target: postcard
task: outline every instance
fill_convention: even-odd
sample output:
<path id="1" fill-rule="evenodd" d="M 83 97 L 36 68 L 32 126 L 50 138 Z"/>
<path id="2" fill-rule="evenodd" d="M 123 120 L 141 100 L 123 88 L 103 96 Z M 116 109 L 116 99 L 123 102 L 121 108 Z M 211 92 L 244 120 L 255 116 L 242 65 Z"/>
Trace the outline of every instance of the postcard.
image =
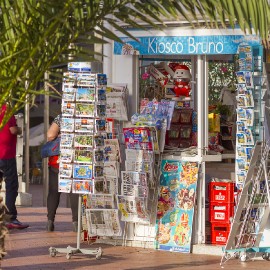
<path id="1" fill-rule="evenodd" d="M 76 92 L 76 88 L 73 87 L 73 84 L 63 84 L 63 92 L 71 94 L 74 94 Z"/>
<path id="2" fill-rule="evenodd" d="M 244 132 L 246 139 L 246 144 L 249 145 L 254 145 L 254 141 L 252 132 L 250 128 L 246 128 Z"/>
<path id="3" fill-rule="evenodd" d="M 239 121 L 235 122 L 237 123 L 237 132 L 241 133 L 244 132 L 246 125 L 247 124 L 243 121 Z"/>
<path id="4" fill-rule="evenodd" d="M 104 151 L 102 150 L 95 150 L 94 153 L 94 158 L 95 162 L 103 162 L 104 160 Z"/>
<path id="5" fill-rule="evenodd" d="M 74 93 L 70 92 L 63 92 L 62 96 L 62 100 L 68 102 L 66 101 L 73 102 L 75 101 L 75 93 L 73 92 Z"/>
<path id="6" fill-rule="evenodd" d="M 80 119 L 75 119 L 75 132 L 86 132 L 93 133 L 94 131 L 94 119 L 84 118 L 78 118 Z"/>
<path id="7" fill-rule="evenodd" d="M 63 82 L 66 84 L 74 85 L 75 82 L 78 76 L 78 74 L 73 72 L 64 72 L 63 77 Z"/>
<path id="8" fill-rule="evenodd" d="M 246 178 L 247 172 L 243 170 L 239 171 L 236 173 L 236 183 L 239 184 L 244 184 Z"/>
<path id="9" fill-rule="evenodd" d="M 62 163 L 62 161 L 59 165 L 59 176 L 62 177 L 70 178 L 72 177 L 73 165 L 74 164 Z"/>
<path id="10" fill-rule="evenodd" d="M 73 142 L 74 134 L 64 133 L 65 134 L 61 134 L 60 147 L 63 148 L 71 148 L 73 146 Z"/>
<path id="11" fill-rule="evenodd" d="M 98 89 L 98 101 L 106 101 L 106 89 L 100 88 L 102 89 Z"/>
<path id="12" fill-rule="evenodd" d="M 102 147 L 104 146 L 104 136 L 100 135 L 94 135 L 94 144 L 95 148 Z"/>
<path id="13" fill-rule="evenodd" d="M 250 162 L 252 154 L 253 148 L 254 147 L 249 147 L 248 145 L 245 149 L 247 162 Z"/>
<path id="14" fill-rule="evenodd" d="M 73 117 L 75 112 L 75 103 L 72 103 L 64 101 L 62 103 L 62 116 L 68 116 Z"/>
<path id="15" fill-rule="evenodd" d="M 58 191 L 61 192 L 66 193 L 70 193 L 72 188 L 72 180 L 63 178 L 59 176 L 58 187 Z"/>
<path id="16" fill-rule="evenodd" d="M 77 148 L 85 148 L 87 147 L 92 148 L 93 146 L 93 135 L 80 135 L 76 134 L 74 137 L 74 147 Z"/>
<path id="17" fill-rule="evenodd" d="M 246 138 L 245 134 L 241 133 L 237 133 L 236 135 L 237 141 L 239 145 L 243 145 L 247 144 L 246 139 Z"/>
<path id="18" fill-rule="evenodd" d="M 97 80 L 98 86 L 108 85 L 107 84 L 107 75 L 105 74 L 97 74 Z"/>
<path id="19" fill-rule="evenodd" d="M 95 100 L 95 88 L 93 87 L 94 88 L 88 87 L 86 88 L 80 87 L 77 88 L 76 97 L 76 101 L 79 102 L 83 101 L 88 102 L 94 102 Z"/>
<path id="20" fill-rule="evenodd" d="M 96 131 L 100 132 L 102 131 L 106 131 L 106 120 L 98 119 L 96 119 Z"/>
<path id="21" fill-rule="evenodd" d="M 249 107 L 254 107 L 254 102 L 253 95 L 251 90 L 247 90 L 245 93 L 246 99 L 246 106 Z"/>
<path id="22" fill-rule="evenodd" d="M 247 89 L 246 86 L 246 84 L 237 84 L 237 88 L 238 94 L 245 94 Z"/>
<path id="23" fill-rule="evenodd" d="M 245 72 L 241 71 L 238 71 L 237 73 L 236 71 L 237 83 L 241 84 L 245 84 L 246 82 Z"/>
<path id="24" fill-rule="evenodd" d="M 74 160 L 75 163 L 86 163 L 88 164 L 93 162 L 93 152 L 90 150 L 75 149 Z"/>
<path id="25" fill-rule="evenodd" d="M 253 88 L 253 79 L 252 72 L 250 71 L 246 71 L 245 74 L 245 80 L 247 88 Z"/>
<path id="26" fill-rule="evenodd" d="M 246 149 L 245 148 L 247 147 L 241 146 L 237 146 L 237 152 L 236 152 L 238 157 L 245 158 L 246 156 Z"/>
<path id="27" fill-rule="evenodd" d="M 73 160 L 74 151 L 71 149 L 61 149 L 60 152 L 60 162 L 65 163 L 71 163 Z"/>
<path id="28" fill-rule="evenodd" d="M 84 179 L 92 179 L 93 175 L 93 171 L 92 164 L 88 165 L 82 165 L 74 164 L 73 174 L 73 178 Z"/>
<path id="29" fill-rule="evenodd" d="M 73 132 L 74 130 L 74 119 L 72 118 L 68 118 L 62 117 L 61 122 L 61 132 L 65 131 L 68 132 Z"/>
<path id="30" fill-rule="evenodd" d="M 80 72 L 77 77 L 78 81 L 82 80 L 91 81 L 95 82 L 96 80 L 96 74 L 92 73 Z"/>
<path id="31" fill-rule="evenodd" d="M 246 166 L 246 161 L 244 159 L 240 158 L 239 158 L 235 160 L 237 161 L 236 162 L 238 170 L 245 170 Z"/>
<path id="32" fill-rule="evenodd" d="M 100 117 L 105 117 L 106 115 L 106 105 L 100 104 L 95 105 L 97 106 L 97 116 Z"/>
<path id="33" fill-rule="evenodd" d="M 104 175 L 103 170 L 103 166 L 99 165 L 94 165 L 94 178 L 103 177 Z"/>
<path id="34" fill-rule="evenodd" d="M 78 117 L 94 117 L 95 109 L 95 104 L 89 103 L 76 103 L 75 116 Z"/>
<path id="35" fill-rule="evenodd" d="M 72 190 L 73 194 L 74 193 L 86 194 L 93 193 L 93 180 L 89 180 L 73 179 Z"/>
<path id="36" fill-rule="evenodd" d="M 237 105 L 239 107 L 247 107 L 247 99 L 245 95 L 238 95 L 237 97 L 236 95 Z"/>

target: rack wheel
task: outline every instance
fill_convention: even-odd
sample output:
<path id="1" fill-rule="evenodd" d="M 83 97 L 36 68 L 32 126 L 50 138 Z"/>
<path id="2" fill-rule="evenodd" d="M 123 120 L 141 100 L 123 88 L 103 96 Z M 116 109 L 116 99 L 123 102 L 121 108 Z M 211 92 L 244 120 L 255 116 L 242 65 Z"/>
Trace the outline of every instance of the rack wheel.
<path id="1" fill-rule="evenodd" d="M 68 253 L 66 256 L 66 257 L 68 260 L 71 259 L 71 254 Z"/>
<path id="2" fill-rule="evenodd" d="M 234 258 L 238 259 L 240 256 L 239 252 L 235 252 L 234 254 Z"/>
<path id="3" fill-rule="evenodd" d="M 49 253 L 51 257 L 55 257 L 56 255 L 56 249 L 54 248 L 50 248 L 49 251 Z"/>
<path id="4" fill-rule="evenodd" d="M 246 254 L 243 254 L 243 256 L 242 254 L 240 258 L 241 262 L 243 262 L 247 261 L 248 258 Z"/>
<path id="5" fill-rule="evenodd" d="M 231 258 L 231 254 L 227 252 L 225 252 L 224 257 L 226 260 L 230 259 Z"/>
<path id="6" fill-rule="evenodd" d="M 263 259 L 269 261 L 270 259 L 270 254 L 268 253 L 263 253 L 262 256 Z"/>
<path id="7" fill-rule="evenodd" d="M 101 248 L 99 248 L 96 255 L 96 260 L 100 260 L 102 256 L 103 253 Z"/>

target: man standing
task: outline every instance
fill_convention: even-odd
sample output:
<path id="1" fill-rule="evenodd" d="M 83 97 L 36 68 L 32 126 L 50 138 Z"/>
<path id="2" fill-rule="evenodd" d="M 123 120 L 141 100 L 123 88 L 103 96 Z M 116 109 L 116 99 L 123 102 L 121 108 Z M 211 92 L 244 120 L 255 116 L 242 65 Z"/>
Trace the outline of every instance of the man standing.
<path id="1" fill-rule="evenodd" d="M 5 224 L 8 229 L 24 229 L 30 226 L 27 224 L 23 224 L 17 220 L 17 210 L 15 204 L 18 193 L 18 189 L 19 185 L 18 180 L 16 158 L 16 151 L 17 135 L 21 134 L 21 128 L 18 127 L 14 115 L 8 121 L 4 127 L 0 131 L 0 170 L 5 180 L 6 194 L 6 198 L 5 202 L 8 209 L 8 213 L 11 217 L 10 223 Z M 0 111 L 0 124 L 4 117 L 6 110 L 6 105 L 3 105 Z"/>

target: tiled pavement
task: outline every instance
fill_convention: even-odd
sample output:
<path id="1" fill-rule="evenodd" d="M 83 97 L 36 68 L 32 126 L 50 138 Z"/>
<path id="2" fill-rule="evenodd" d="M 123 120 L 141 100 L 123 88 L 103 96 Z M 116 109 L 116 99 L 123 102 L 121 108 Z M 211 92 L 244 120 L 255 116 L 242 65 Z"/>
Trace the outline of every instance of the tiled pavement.
<path id="1" fill-rule="evenodd" d="M 45 232 L 46 216 L 46 208 L 36 204 L 41 204 L 40 197 L 34 188 L 33 207 L 22 207 L 18 208 L 19 218 L 22 222 L 28 222 L 31 226 L 24 230 L 12 230 L 6 239 L 6 244 L 7 254 L 1 262 L 1 269 L 5 270 L 52 269 L 58 270 L 63 269 L 101 269 L 113 270 L 117 269 L 124 270 L 137 270 L 141 269 L 150 270 L 169 270 L 178 269 L 189 270 L 187 269 L 197 270 L 208 269 L 206 270 L 221 269 L 220 262 L 221 257 L 217 256 L 173 253 L 141 248 L 116 246 L 95 243 L 91 245 L 87 243 L 81 243 L 81 248 L 87 248 L 96 249 L 101 246 L 104 252 L 101 260 L 96 260 L 95 256 L 87 255 L 74 255 L 68 260 L 64 254 L 59 254 L 55 257 L 50 256 L 48 250 L 50 246 L 66 248 L 69 245 L 76 247 L 76 233 L 72 232 L 71 216 L 70 209 L 63 207 L 63 201 L 58 212 L 55 224 L 55 232 Z M 254 261 L 242 262 L 240 260 L 232 259 L 222 266 L 225 269 L 252 269 L 257 270 L 270 269 L 270 262 L 259 259 Z M 35 201 L 37 195 L 39 201 Z M 42 193 L 39 186 L 40 194 Z"/>

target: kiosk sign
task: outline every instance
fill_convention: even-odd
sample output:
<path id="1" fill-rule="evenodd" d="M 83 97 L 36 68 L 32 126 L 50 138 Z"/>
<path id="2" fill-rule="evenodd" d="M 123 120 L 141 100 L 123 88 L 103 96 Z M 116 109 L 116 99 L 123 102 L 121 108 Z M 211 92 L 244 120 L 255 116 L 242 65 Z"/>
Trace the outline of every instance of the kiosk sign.
<path id="1" fill-rule="evenodd" d="M 173 55 L 177 54 L 194 55 L 198 55 L 205 54 L 209 55 L 224 54 L 236 54 L 239 44 L 244 42 L 250 45 L 260 45 L 260 40 L 258 36 L 254 35 L 250 35 L 246 36 L 242 35 L 210 35 L 206 36 L 160 36 L 138 37 L 137 38 L 138 41 L 135 41 L 130 38 L 121 38 L 124 44 L 117 42 L 114 43 L 114 54 L 121 55 L 131 55 L 135 54 L 148 55 Z"/>

